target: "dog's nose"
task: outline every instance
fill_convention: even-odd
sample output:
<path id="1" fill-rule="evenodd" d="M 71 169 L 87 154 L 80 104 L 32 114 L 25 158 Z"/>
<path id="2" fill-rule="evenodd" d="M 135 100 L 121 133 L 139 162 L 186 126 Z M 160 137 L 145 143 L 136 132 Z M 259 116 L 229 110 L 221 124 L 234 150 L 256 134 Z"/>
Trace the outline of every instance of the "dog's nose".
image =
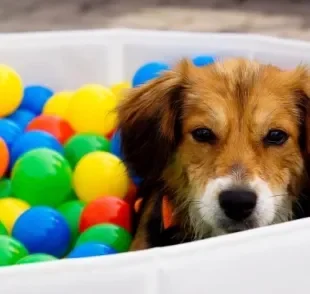
<path id="1" fill-rule="evenodd" d="M 241 221 L 245 219 L 250 216 L 254 209 L 256 205 L 257 200 L 257 196 L 254 192 L 250 190 L 240 189 L 232 189 L 230 190 L 226 190 L 221 192 L 219 196 L 219 202 L 221 207 L 225 213 L 227 217 L 236 221 Z"/>

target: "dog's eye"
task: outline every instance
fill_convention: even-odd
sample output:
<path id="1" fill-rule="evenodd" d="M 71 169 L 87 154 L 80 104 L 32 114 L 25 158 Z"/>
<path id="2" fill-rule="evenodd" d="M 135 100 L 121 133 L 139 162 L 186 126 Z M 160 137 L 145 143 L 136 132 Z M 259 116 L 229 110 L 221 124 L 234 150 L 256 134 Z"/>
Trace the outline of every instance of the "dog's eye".
<path id="1" fill-rule="evenodd" d="M 199 128 L 192 131 L 192 136 L 196 141 L 201 142 L 209 143 L 211 144 L 215 142 L 217 138 L 216 137 L 216 136 L 211 129 L 207 128 Z"/>
<path id="2" fill-rule="evenodd" d="M 275 129 L 271 129 L 273 130 L 269 130 L 268 134 L 266 135 L 264 139 L 264 143 L 267 145 L 282 145 L 287 141 L 288 137 L 289 137 L 287 133 L 281 130 Z"/>

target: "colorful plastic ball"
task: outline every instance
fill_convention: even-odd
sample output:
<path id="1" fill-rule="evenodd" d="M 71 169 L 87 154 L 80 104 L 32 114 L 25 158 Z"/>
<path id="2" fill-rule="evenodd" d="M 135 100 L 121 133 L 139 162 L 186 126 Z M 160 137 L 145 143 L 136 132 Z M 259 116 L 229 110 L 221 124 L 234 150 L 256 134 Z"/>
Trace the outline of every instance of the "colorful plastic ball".
<path id="1" fill-rule="evenodd" d="M 98 198 L 104 195 L 111 195 L 122 198 L 126 195 L 128 189 L 129 181 L 125 165 L 115 155 L 102 151 L 95 151 L 84 156 L 77 164 L 73 174 L 73 183 L 75 191 L 80 199 L 85 202 L 89 202 Z"/>
<path id="2" fill-rule="evenodd" d="M 13 227 L 16 221 L 20 215 L 30 208 L 30 205 L 26 202 L 22 200 L 14 198 L 8 197 L 9 198 L 4 198 L 0 199 L 0 220 L 4 225 L 9 233 L 11 233 Z"/>
<path id="3" fill-rule="evenodd" d="M 57 207 L 68 199 L 67 198 L 71 192 L 71 188 L 72 172 L 69 164 L 65 158 L 57 152 L 55 151 L 44 148 L 35 149 L 26 153 L 17 160 L 12 171 L 12 183 L 13 193 L 17 198 L 25 200 L 27 202 L 31 205 L 45 205 L 53 207 Z"/>
<path id="4" fill-rule="evenodd" d="M 128 203 L 121 199 L 114 197 L 104 196 L 106 197 L 99 198 L 87 204 L 81 215 L 80 222 L 80 232 L 82 232 L 93 226 L 98 224 L 109 223 L 117 225 L 124 228 L 129 232 L 131 232 L 132 226 L 132 212 L 131 208 Z"/>
<path id="5" fill-rule="evenodd" d="M 0 117 L 4 117 L 11 114 L 18 108 L 21 103 L 23 95 L 23 84 L 21 78 L 15 70 L 5 65 L 1 64 L 0 67 Z"/>
<path id="6" fill-rule="evenodd" d="M 112 248 L 118 252 L 125 252 L 129 250 L 131 244 L 132 238 L 130 234 L 123 228 L 119 226 L 112 224 L 100 224 L 89 228 L 80 235 L 77 241 L 76 246 L 86 243 L 100 243 L 105 244 Z"/>
<path id="7" fill-rule="evenodd" d="M 12 190 L 11 180 L 8 178 L 3 178 L 1 179 L 0 180 L 0 199 L 7 197 L 9 197 L 14 196 Z"/>
<path id="8" fill-rule="evenodd" d="M 2 222 L 0 220 L 0 235 L 8 235 L 8 232 L 6 228 Z"/>
<path id="9" fill-rule="evenodd" d="M 81 158 L 85 155 L 92 152 L 97 151 L 103 151 L 110 152 L 110 143 L 105 137 L 93 134 L 77 134 L 70 139 L 64 146 L 65 154 L 66 159 L 68 160 L 72 168 L 74 168 Z"/>
<path id="10" fill-rule="evenodd" d="M 72 99 L 73 92 L 69 91 L 60 91 L 62 92 L 55 93 L 46 103 L 43 109 L 43 114 L 49 115 L 53 115 L 57 116 L 61 118 L 65 118 L 65 116 L 71 97 Z"/>
<path id="11" fill-rule="evenodd" d="M 39 253 L 48 254 L 59 258 L 64 256 L 69 248 L 70 242 L 70 232 L 68 224 L 62 215 L 57 211 L 49 207 L 41 206 L 37 206 L 31 208 L 22 214 L 17 220 L 12 231 L 12 236 L 16 239 L 23 243 L 28 250 L 30 254 Z"/>
<path id="12" fill-rule="evenodd" d="M 30 122 L 27 127 L 27 131 L 36 130 L 46 131 L 47 132 L 51 134 L 62 144 L 66 143 L 67 140 L 74 134 L 74 130 L 71 127 L 68 122 L 67 122 L 62 118 L 52 115 L 40 115 Z"/>
<path id="13" fill-rule="evenodd" d="M 46 102 L 50 99 L 53 94 L 53 91 L 47 87 L 42 85 L 31 85 L 26 87 L 25 86 L 24 94 L 20 108 L 28 110 L 33 113 L 37 115 L 41 114 L 41 113 Z"/>
<path id="14" fill-rule="evenodd" d="M 67 222 L 67 225 L 68 223 L 71 234 L 71 244 L 75 243 L 76 240 L 79 234 L 79 229 L 80 219 L 85 206 L 85 203 L 81 201 L 77 200 L 73 200 L 65 203 L 60 206 L 56 209 L 60 212 Z"/>
<path id="15" fill-rule="evenodd" d="M 5 142 L 9 150 L 11 149 L 12 145 L 16 140 L 22 133 L 22 131 L 20 127 L 14 122 L 8 119 L 0 119 L 0 136 Z"/>
<path id="16" fill-rule="evenodd" d="M 68 254 L 67 258 L 78 258 L 91 257 L 108 255 L 117 253 L 114 249 L 104 244 L 98 243 L 85 243 L 76 247 Z"/>
<path id="17" fill-rule="evenodd" d="M 138 69 L 134 75 L 132 82 L 133 87 L 137 87 L 149 81 L 158 77 L 162 74 L 163 71 L 167 71 L 170 67 L 165 63 L 161 62 L 151 62 L 145 64 Z"/>
<path id="18" fill-rule="evenodd" d="M 4 175 L 8 168 L 10 157 L 9 151 L 7 146 L 5 142 L 1 137 L 0 139 L 0 177 L 2 177 Z"/>
<path id="19" fill-rule="evenodd" d="M 128 82 L 122 82 L 115 84 L 110 88 L 111 90 L 114 94 L 117 100 L 119 101 L 123 99 L 126 93 L 131 87 L 130 83 Z"/>
<path id="20" fill-rule="evenodd" d="M 60 154 L 64 155 L 64 150 L 62 146 L 55 137 L 48 133 L 44 131 L 38 131 L 30 131 L 22 134 L 13 144 L 11 150 L 10 167 L 12 167 L 19 158 L 25 153 L 35 149 L 41 148 L 45 148 L 56 151 Z"/>
<path id="21" fill-rule="evenodd" d="M 4 266 L 13 265 L 19 260 L 24 257 L 28 255 L 28 252 L 24 245 L 15 239 L 11 237 L 4 235 L 0 235 L 0 266 Z"/>
<path id="22" fill-rule="evenodd" d="M 199 55 L 201 56 L 197 56 L 192 60 L 193 64 L 197 66 L 198 67 L 207 66 L 205 65 L 213 64 L 215 62 L 215 58 L 213 56 L 209 55 Z"/>
<path id="23" fill-rule="evenodd" d="M 76 91 L 69 103 L 66 115 L 66 119 L 77 133 L 92 133 L 100 135 L 105 135 L 115 128 L 117 123 L 117 114 L 116 112 L 117 100 L 114 94 L 109 89 L 99 85 L 85 85 Z"/>
<path id="24" fill-rule="evenodd" d="M 22 131 L 26 130 L 25 129 L 31 121 L 35 118 L 35 114 L 27 110 L 21 109 L 19 109 L 17 110 L 9 116 L 6 118 L 14 122 L 19 126 Z"/>
<path id="25" fill-rule="evenodd" d="M 32 254 L 22 258 L 16 262 L 16 265 L 27 264 L 37 263 L 41 262 L 45 262 L 54 261 L 58 259 L 54 257 L 54 256 L 46 254 L 42 254 L 38 253 L 36 254 Z"/>

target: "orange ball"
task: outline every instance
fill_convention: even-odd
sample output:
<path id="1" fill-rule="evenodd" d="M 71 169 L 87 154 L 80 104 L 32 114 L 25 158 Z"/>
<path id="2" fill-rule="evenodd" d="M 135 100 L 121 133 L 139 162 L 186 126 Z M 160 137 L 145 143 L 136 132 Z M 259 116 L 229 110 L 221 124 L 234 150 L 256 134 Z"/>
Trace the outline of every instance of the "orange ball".
<path id="1" fill-rule="evenodd" d="M 54 115 L 47 115 L 43 114 L 33 119 L 28 125 L 26 130 L 29 131 L 34 130 L 38 130 L 45 131 L 51 134 L 52 135 L 62 144 L 66 143 L 67 140 L 73 136 L 75 132 L 74 131 L 69 124 L 69 123 L 62 118 Z"/>
<path id="2" fill-rule="evenodd" d="M 9 151 L 7 146 L 5 142 L 1 137 L 0 139 L 0 177 L 2 177 L 5 173 L 7 170 L 9 163 Z"/>

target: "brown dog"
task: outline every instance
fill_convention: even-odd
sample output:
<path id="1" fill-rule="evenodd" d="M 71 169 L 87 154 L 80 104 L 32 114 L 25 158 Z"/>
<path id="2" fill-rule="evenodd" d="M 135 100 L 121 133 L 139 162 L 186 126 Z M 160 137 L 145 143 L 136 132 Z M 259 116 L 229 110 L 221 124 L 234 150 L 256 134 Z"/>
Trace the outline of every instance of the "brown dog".
<path id="1" fill-rule="evenodd" d="M 310 92 L 309 73 L 305 67 L 299 67 L 291 71 L 283 71 L 276 67 L 242 59 L 232 59 L 200 68 L 196 67 L 187 60 L 181 61 L 173 70 L 166 72 L 160 77 L 138 88 L 132 89 L 119 108 L 119 116 L 123 150 L 127 165 L 138 175 L 144 178 L 140 193 L 143 199 L 138 219 L 136 235 L 132 246 L 133 250 L 171 244 L 255 228 L 290 220 L 293 216 L 293 207 L 306 180 L 305 159 L 310 150 L 309 118 L 310 114 Z M 164 236 L 161 205 L 164 196 L 170 203 L 176 230 L 170 230 L 168 235 Z M 169 238 L 164 242 L 161 238 Z"/>

